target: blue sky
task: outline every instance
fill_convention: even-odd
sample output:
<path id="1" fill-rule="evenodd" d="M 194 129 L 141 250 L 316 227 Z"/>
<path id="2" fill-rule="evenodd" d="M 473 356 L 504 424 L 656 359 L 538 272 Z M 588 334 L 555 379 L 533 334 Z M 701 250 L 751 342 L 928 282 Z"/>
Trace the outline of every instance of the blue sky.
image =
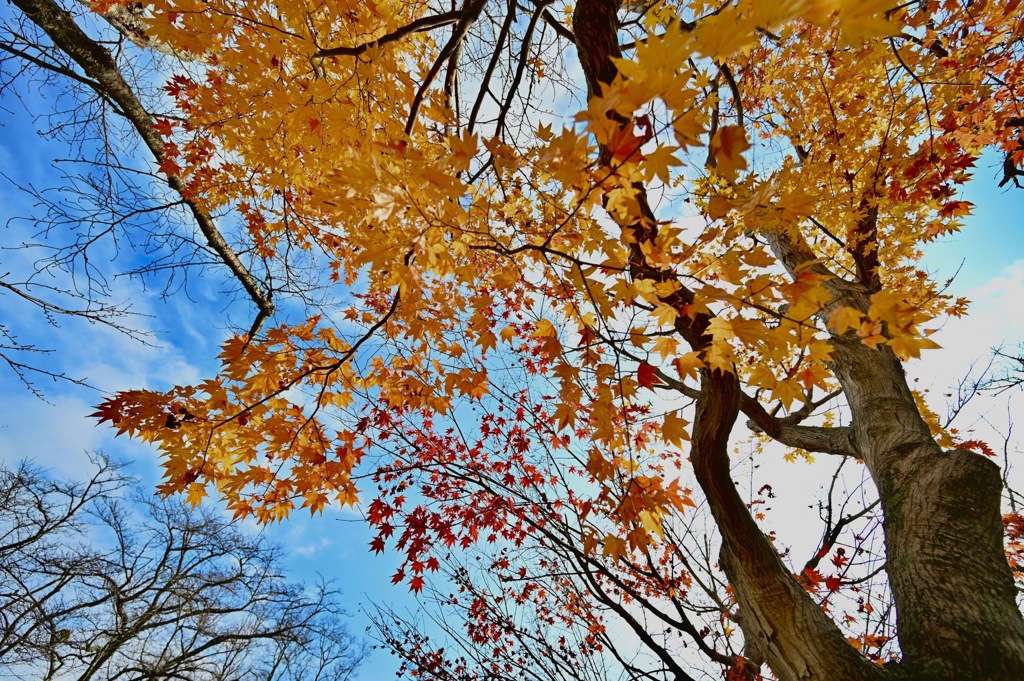
<path id="1" fill-rule="evenodd" d="M 0 293 L 0 321 L 20 342 L 53 352 L 17 358 L 45 369 L 84 380 L 91 388 L 41 376 L 33 379 L 46 400 L 34 397 L 4 364 L 0 371 L 0 458 L 6 465 L 28 458 L 63 475 L 84 476 L 90 469 L 86 452 L 98 449 L 132 462 L 132 471 L 153 487 L 160 477 L 155 452 L 130 440 L 113 437 L 113 430 L 88 418 L 96 404 L 115 391 L 134 388 L 165 388 L 214 374 L 219 345 L 230 332 L 229 318 L 236 329 L 255 314 L 248 303 L 224 294 L 225 273 L 217 270 L 190 279 L 187 286 L 164 300 L 160 286 L 142 287 L 139 279 L 109 278 L 113 301 L 128 302 L 139 316 L 125 319 L 125 323 L 148 335 L 145 344 L 107 327 L 74 318 L 58 318 L 56 326 L 49 324 L 38 308 L 7 292 Z M 377 601 L 401 609 L 416 605 L 404 588 L 393 588 L 389 580 L 399 564 L 391 555 L 372 556 L 367 548 L 372 536 L 355 511 L 329 510 L 316 518 L 299 511 L 285 524 L 263 528 L 250 527 L 287 547 L 287 566 L 293 578 L 312 581 L 319 574 L 336 581 L 345 592 L 353 632 L 361 635 L 370 622 L 361 611 Z M 22 100 L 9 90 L 0 98 L 0 174 L 0 213 L 0 279 L 19 282 L 43 253 L 17 245 L 34 241 L 39 224 L 13 218 L 38 216 L 40 211 L 33 198 L 14 185 L 50 190 L 61 187 L 61 173 L 71 169 L 67 164 L 54 165 L 52 159 L 69 157 L 66 144 L 37 135 L 37 116 L 47 113 L 57 99 L 55 90 L 32 87 Z M 107 241 L 96 244 L 91 260 L 107 274 L 132 263 L 129 251 Z M 394 680 L 396 665 L 388 655 L 377 652 L 364 666 L 358 678 L 364 681 Z M 41 284 L 67 285 L 66 273 L 56 278 L 42 277 Z M 74 198 L 66 191 L 49 194 L 53 200 Z M 76 306 L 73 300 L 54 295 L 52 299 Z M 53 233 L 55 239 L 67 236 L 64 230 Z"/>
<path id="2" fill-rule="evenodd" d="M 1001 189 L 997 186 L 1001 176 L 1002 157 L 994 153 L 988 153 L 977 161 L 973 179 L 962 196 L 975 204 L 974 214 L 970 217 L 965 229 L 930 246 L 924 260 L 930 270 L 937 267 L 944 276 L 951 276 L 963 261 L 964 266 L 954 283 L 953 290 L 960 294 L 976 289 L 1024 257 L 1024 189 L 1016 189 L 1010 183 Z"/>
<path id="3" fill-rule="evenodd" d="M 7 464 L 26 457 L 67 475 L 81 475 L 89 468 L 85 452 L 97 448 L 134 462 L 134 471 L 151 485 L 159 478 L 155 455 L 150 449 L 112 435 L 113 430 L 97 426 L 87 416 L 106 393 L 133 388 L 163 388 L 213 374 L 218 346 L 230 331 L 227 316 L 238 326 L 253 312 L 250 305 L 224 296 L 220 274 L 195 278 L 187 288 L 164 300 L 158 287 L 142 290 L 137 280 L 111 279 L 114 300 L 128 300 L 141 316 L 127 322 L 152 335 L 148 346 L 108 328 L 77 319 L 61 319 L 58 326 L 49 325 L 36 308 L 0 291 L 0 321 L 25 342 L 54 350 L 35 359 L 48 370 L 85 379 L 93 388 L 39 378 L 37 384 L 47 401 L 33 397 L 6 367 L 0 368 L 0 458 Z M 996 188 L 999 159 L 993 156 L 979 160 L 975 181 L 964 194 L 978 206 L 962 233 L 930 247 L 924 263 L 944 279 L 963 265 L 951 291 L 975 300 L 972 318 L 947 323 L 936 338 L 946 349 L 927 357 L 910 371 L 938 389 L 961 374 L 971 359 L 983 356 L 990 346 L 1024 340 L 1024 324 L 1020 301 L 1024 298 L 1024 191 Z M 360 633 L 369 623 L 360 610 L 377 601 L 400 609 L 416 607 L 404 587 L 391 587 L 390 578 L 399 563 L 391 555 L 373 556 L 367 549 L 371 536 L 355 511 L 329 511 L 315 519 L 299 511 L 285 524 L 259 529 L 288 548 L 289 566 L 297 578 L 311 578 L 318 573 L 338 581 L 350 600 L 353 630 Z M 60 171 L 50 160 L 68 155 L 65 146 L 37 136 L 34 116 L 47 112 L 55 100 L 53 90 L 34 89 L 25 105 L 8 90 L 0 101 L 0 172 L 19 183 L 41 189 L 61 186 Z M 38 210 L 29 196 L 0 178 L 0 244 L 11 247 L 31 238 L 36 225 L 10 218 L 33 215 Z M 0 276 L 13 278 L 30 269 L 38 254 L 27 249 L 0 250 Z M 360 680 L 381 681 L 394 678 L 395 666 L 388 655 L 378 654 L 364 667 Z M 113 246 L 100 244 L 98 266 L 112 272 Z M 800 474 L 788 478 L 799 486 Z"/>

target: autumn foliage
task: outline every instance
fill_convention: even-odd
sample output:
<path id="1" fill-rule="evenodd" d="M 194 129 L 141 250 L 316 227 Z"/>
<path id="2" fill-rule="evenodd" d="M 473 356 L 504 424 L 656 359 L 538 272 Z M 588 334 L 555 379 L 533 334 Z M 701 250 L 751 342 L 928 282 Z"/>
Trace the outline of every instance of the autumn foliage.
<path id="1" fill-rule="evenodd" d="M 100 406 L 97 417 L 159 449 L 165 473 L 161 493 L 223 499 L 236 516 L 281 521 L 293 510 L 360 504 L 377 533 L 372 551 L 400 550 L 406 561 L 394 579 L 419 592 L 458 550 L 492 544 L 489 591 L 453 568 L 472 643 L 502 654 L 543 641 L 557 660 L 606 651 L 609 617 L 625 624 L 670 678 L 688 678 L 676 646 L 652 637 L 637 608 L 690 639 L 703 659 L 737 679 L 771 671 L 781 679 L 907 678 L 982 679 L 1024 663 L 1024 629 L 1002 545 L 998 470 L 938 422 L 906 384 L 901 364 L 937 347 L 929 336 L 946 315 L 963 316 L 968 306 L 918 267 L 923 245 L 959 229 L 972 208 L 959 194 L 983 150 L 998 150 L 1013 170 L 1024 164 L 1020 102 L 1024 16 L 1017 1 L 762 0 L 625 3 L 603 0 L 570 3 L 351 1 L 154 0 L 145 7 L 148 40 L 193 58 L 165 84 L 175 114 L 150 121 L 162 141 L 159 167 L 203 215 L 233 215 L 255 267 L 306 253 L 331 304 L 279 293 L 276 317 L 223 343 L 220 372 L 193 386 L 123 392 Z M 872 588 L 851 578 L 851 560 L 866 540 L 838 546 L 839 531 L 808 566 L 787 567 L 758 524 L 758 495 L 741 497 L 730 476 L 730 442 L 750 435 L 759 446 L 772 440 L 806 457 L 823 453 L 862 461 L 881 500 L 888 581 Z M 720 553 L 695 564 L 683 547 L 699 505 Z M 509 600 L 530 611 L 535 640 L 494 612 Z M 439 678 L 476 678 L 468 661 L 461 677 L 428 656 L 413 666 Z M 870 603 L 891 588 L 900 625 Z M 973 610 L 963 594 L 991 594 Z M 1018 561 L 1019 518 L 1010 522 Z"/>

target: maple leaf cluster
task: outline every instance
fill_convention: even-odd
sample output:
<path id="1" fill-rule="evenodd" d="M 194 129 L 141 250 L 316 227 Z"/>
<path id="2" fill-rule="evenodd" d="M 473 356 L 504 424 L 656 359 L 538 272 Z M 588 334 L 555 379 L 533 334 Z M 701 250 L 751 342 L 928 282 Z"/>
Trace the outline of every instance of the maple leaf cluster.
<path id="1" fill-rule="evenodd" d="M 668 31 L 643 42 L 568 128 L 540 125 L 533 143 L 516 145 L 470 131 L 435 134 L 457 122 L 453 111 L 418 82 L 408 62 L 426 64 L 432 46 L 425 33 L 374 43 L 392 28 L 425 19 L 427 4 L 342 2 L 316 11 L 227 0 L 195 6 L 178 1 L 155 3 L 149 23 L 153 38 L 208 59 L 203 77 L 175 75 L 166 86 L 185 122 L 157 121 L 165 142 L 164 172 L 181 174 L 210 211 L 232 205 L 245 217 L 258 251 L 270 258 L 285 243 L 326 253 L 334 281 L 368 286 L 339 328 L 315 318 L 253 338 L 234 338 L 225 346 L 223 374 L 201 385 L 160 394 L 128 392 L 103 405 L 100 416 L 165 451 L 166 493 L 188 488 L 195 499 L 212 482 L 238 513 L 281 518 L 297 497 L 315 512 L 331 501 L 354 503 L 351 469 L 372 444 L 351 427 L 388 409 L 446 416 L 460 397 L 481 401 L 489 392 L 485 355 L 499 352 L 557 383 L 551 409 L 558 433 L 591 439 L 597 449 L 588 467 L 599 482 L 633 444 L 681 446 L 688 433 L 674 410 L 659 419 L 635 414 L 643 393 L 663 383 L 656 372 L 672 366 L 683 381 L 705 368 L 738 373 L 746 384 L 791 410 L 815 390 L 831 392 L 829 333 L 854 333 L 870 346 L 886 344 L 906 358 L 935 345 L 921 328 L 939 314 L 962 309 L 915 267 L 921 243 L 953 230 L 969 207 L 954 194 L 983 145 L 1012 145 L 1001 88 L 978 98 L 980 73 L 1013 81 L 1020 69 L 1003 34 L 979 29 L 1013 13 L 1011 5 L 968 17 L 946 8 L 906 8 L 886 22 L 876 18 L 881 4 L 844 3 L 732 6 L 688 31 Z M 697 230 L 665 223 L 646 240 L 631 224 L 638 212 L 638 182 L 676 182 L 689 154 L 707 146 L 707 178 L 693 185 L 693 202 L 709 220 Z M 683 507 L 686 496 L 636 476 L 615 494 L 621 509 L 647 498 L 623 523 L 643 517 L 655 534 L 662 510 Z M 731 56 L 744 81 L 731 104 L 740 122 L 719 127 L 713 119 L 719 99 L 705 96 L 711 66 L 694 58 Z M 875 290 L 864 309 L 829 307 L 835 273 L 858 272 Z M 796 146 L 770 173 L 750 172 L 748 156 L 785 138 Z M 708 345 L 686 352 L 669 330 L 706 318 Z M 333 434 L 320 416 L 361 403 L 370 410 Z M 672 276 L 622 277 L 636 251 L 646 267 Z M 797 244 L 781 259 L 769 248 L 782 234 Z M 594 212 L 601 207 L 625 229 L 621 239 Z M 812 86 L 804 75 L 824 48 L 826 59 Z M 921 70 L 938 83 L 927 99 L 918 91 Z M 761 26 L 781 27 L 769 40 L 756 38 Z M 688 296 L 680 296 L 682 275 L 690 280 Z M 594 141 L 607 151 L 605 159 L 594 157 Z M 778 265 L 799 271 L 791 280 Z M 653 106 L 657 116 L 633 114 Z M 542 303 L 551 313 L 531 314 Z"/>
<path id="2" fill-rule="evenodd" d="M 563 121 L 528 110 L 510 117 L 512 94 L 491 120 L 479 113 L 489 85 L 470 103 L 455 95 L 457 43 L 489 3 L 474 0 L 449 13 L 424 2 L 342 0 L 334 3 L 156 0 L 147 19 L 153 39 L 204 58 L 202 73 L 173 76 L 166 88 L 181 116 L 156 123 L 165 145 L 161 172 L 181 176 L 205 211 L 236 211 L 257 256 L 271 261 L 295 249 L 310 253 L 343 304 L 224 343 L 219 374 L 192 387 L 122 393 L 100 406 L 97 417 L 161 449 L 165 494 L 183 492 L 195 503 L 214 490 L 237 515 L 279 521 L 293 509 L 359 503 L 359 476 L 377 486 L 364 507 L 377 553 L 392 545 L 405 559 L 394 579 L 421 593 L 452 551 L 493 543 L 499 590 L 486 598 L 463 580 L 472 641 L 501 648 L 515 645 L 496 603 L 528 604 L 542 624 L 585 624 L 584 648 L 597 651 L 606 642 L 600 613 L 578 594 L 579 580 L 532 580 L 552 565 L 506 561 L 503 551 L 531 546 L 564 553 L 607 599 L 684 599 L 692 575 L 678 548 L 678 523 L 703 502 L 691 489 L 707 474 L 688 409 L 707 410 L 708 385 L 719 382 L 761 433 L 800 450 L 805 440 L 783 437 L 812 414 L 826 427 L 845 414 L 835 367 L 837 345 L 850 342 L 909 360 L 937 346 L 929 337 L 940 319 L 966 308 L 918 266 L 924 244 L 959 229 L 971 207 L 958 192 L 985 147 L 1018 154 L 1016 87 L 1021 80 L 1019 3 L 908 3 L 827 1 L 654 4 L 636 24 L 645 34 L 627 50 L 609 47 L 606 63 L 585 65 L 587 83 L 557 83 L 585 104 Z M 803 570 L 798 580 L 824 600 L 864 597 L 847 577 L 852 558 L 829 545 L 834 571 Z M 860 648 L 882 650 L 889 638 L 876 633 L 857 638 Z M 743 677 L 744 657 L 710 656 Z M 921 408 L 940 442 L 957 440 Z M 531 61 L 537 83 L 549 76 L 538 58 Z M 453 26 L 446 44 L 429 29 Z M 862 600 L 853 620 L 871 616 Z M 732 607 L 719 593 L 715 613 Z M 728 641 L 728 615 L 716 627 Z M 657 190 L 667 207 L 651 208 Z"/>

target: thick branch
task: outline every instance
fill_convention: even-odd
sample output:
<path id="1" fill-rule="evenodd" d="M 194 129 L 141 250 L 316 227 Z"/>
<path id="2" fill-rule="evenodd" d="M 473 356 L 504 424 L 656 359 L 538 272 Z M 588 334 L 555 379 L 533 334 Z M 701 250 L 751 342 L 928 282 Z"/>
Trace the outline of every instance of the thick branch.
<path id="1" fill-rule="evenodd" d="M 413 33 L 424 31 L 458 22 L 463 15 L 463 10 L 455 10 L 435 15 L 422 17 L 376 40 L 367 42 L 356 46 L 342 46 L 323 49 L 316 53 L 315 57 L 324 58 L 339 56 L 358 56 L 370 49 L 380 47 L 399 40 Z"/>
<path id="2" fill-rule="evenodd" d="M 833 336 L 830 366 L 843 391 L 853 417 L 849 430 L 850 442 L 867 467 L 878 490 L 885 519 L 886 568 L 896 607 L 903 668 L 909 673 L 926 668 L 934 679 L 990 679 L 1016 676 L 1024 661 L 1024 620 L 1015 601 L 1014 582 L 1003 551 L 999 506 L 1001 483 L 997 465 L 981 456 L 964 451 L 942 452 L 921 415 L 899 359 L 887 345 L 869 349 L 853 333 Z M 763 235 L 780 261 L 794 277 L 804 266 L 827 277 L 824 285 L 833 296 L 818 316 L 823 320 L 840 305 L 867 311 L 871 292 L 881 287 L 877 264 L 877 210 L 866 201 L 861 206 L 863 213 L 848 249 L 856 260 L 858 281 L 846 281 L 829 273 L 796 231 L 773 232 Z"/>
<path id="3" fill-rule="evenodd" d="M 119 112 L 130 122 L 159 164 L 164 158 L 163 141 L 154 127 L 152 117 L 142 104 L 126 80 L 110 52 L 91 38 L 76 24 L 72 15 L 50 0 L 13 0 L 14 4 L 20 9 L 49 36 L 55 45 L 79 65 L 87 76 L 98 84 L 105 96 L 119 107 Z M 167 185 L 181 196 L 208 243 L 240 283 L 259 310 L 250 332 L 252 336 L 274 311 L 270 293 L 264 290 L 227 242 L 210 216 L 189 194 L 186 181 L 178 175 L 167 175 Z"/>
<path id="4" fill-rule="evenodd" d="M 724 565 L 750 624 L 743 633 L 758 640 L 774 672 L 782 679 L 815 678 L 864 681 L 878 677 L 882 673 L 847 643 L 845 636 L 793 578 L 772 545 L 755 522 L 732 481 L 728 451 L 729 437 L 739 413 L 742 395 L 736 375 L 706 369 L 701 372 L 701 390 L 697 402 L 691 458 L 695 472 L 723 538 Z M 613 59 L 620 56 L 616 0 L 581 0 L 576 5 L 573 23 L 577 38 L 577 47 L 591 97 L 600 93 L 602 84 L 611 82 L 618 74 Z M 675 278 L 672 272 L 649 266 L 639 244 L 657 238 L 657 223 L 642 185 L 636 185 L 639 214 L 632 225 L 623 225 L 623 231 L 631 235 L 629 270 L 633 278 L 660 282 Z M 711 340 L 705 335 L 711 315 L 698 315 L 693 319 L 681 317 L 676 320 L 676 330 L 696 351 L 706 348 Z M 694 298 L 691 291 L 682 286 L 663 301 L 679 309 Z M 610 154 L 602 148 L 601 159 L 608 163 Z"/>
<path id="5" fill-rule="evenodd" d="M 544 9 L 541 16 L 545 23 L 552 27 L 558 35 L 576 45 L 576 38 L 573 32 L 564 25 L 553 15 L 549 9 Z"/>
<path id="6" fill-rule="evenodd" d="M 877 227 L 878 219 L 878 207 L 870 194 L 861 201 L 861 208 L 863 215 L 857 224 L 855 234 L 847 240 L 847 247 L 855 262 L 859 281 L 872 292 L 880 290 L 881 282 L 879 274 L 878 233 Z"/>
<path id="7" fill-rule="evenodd" d="M 187 61 L 207 61 L 200 55 L 194 55 L 176 49 L 167 43 L 156 39 L 147 33 L 147 27 L 143 19 L 143 7 L 141 3 L 130 5 L 114 5 L 102 15 L 104 19 L 129 41 L 142 48 L 152 50 L 175 57 L 177 59 Z"/>
<path id="8" fill-rule="evenodd" d="M 851 438 L 851 431 L 849 427 L 826 427 L 804 426 L 773 416 L 755 399 L 743 394 L 740 404 L 741 410 L 748 418 L 747 426 L 753 431 L 763 433 L 785 446 L 803 449 L 811 452 L 859 457 Z"/>

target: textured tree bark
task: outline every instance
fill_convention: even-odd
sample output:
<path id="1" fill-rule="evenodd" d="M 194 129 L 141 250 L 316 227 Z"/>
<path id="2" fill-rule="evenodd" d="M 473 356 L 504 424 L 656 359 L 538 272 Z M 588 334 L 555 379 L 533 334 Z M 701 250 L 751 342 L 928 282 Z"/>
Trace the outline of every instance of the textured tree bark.
<path id="1" fill-rule="evenodd" d="M 853 449 L 866 465 L 879 492 L 884 516 L 888 574 L 895 601 L 900 646 L 904 656 L 899 670 L 906 678 L 982 680 L 1024 678 L 1024 619 L 1016 602 L 1016 591 L 1004 551 L 1000 506 L 1002 484 L 997 465 L 981 456 L 967 451 L 942 452 L 921 416 L 899 360 L 885 345 L 874 351 L 852 336 L 833 338 L 833 372 L 842 387 L 853 417 L 848 436 Z M 833 299 L 821 317 L 843 305 L 866 311 L 869 304 L 868 284 L 844 281 L 815 260 L 809 248 L 792 234 L 772 233 L 765 236 L 774 253 L 792 273 L 806 267 L 828 278 Z"/>
<path id="2" fill-rule="evenodd" d="M 695 473 L 723 536 L 722 562 L 740 605 L 740 622 L 754 663 L 766 662 L 781 680 L 863 681 L 886 678 L 937 681 L 983 681 L 1024 678 L 1024 619 L 1017 605 L 1012 575 L 1004 557 L 1000 505 L 1001 482 L 996 464 L 970 451 L 943 452 L 933 439 L 918 410 L 898 359 L 886 348 L 872 350 L 850 336 L 834 338 L 833 371 L 844 389 L 854 423 L 840 434 L 800 430 L 800 436 L 821 438 L 836 453 L 860 456 L 878 488 L 884 514 L 888 574 L 896 603 L 902 663 L 881 668 L 863 658 L 791 575 L 750 514 L 731 481 L 727 444 L 743 398 L 735 376 L 704 371 L 694 427 L 692 459 Z M 158 161 L 163 155 L 163 142 L 152 127 L 152 119 L 122 75 L 110 53 L 82 32 L 69 14 L 51 0 L 13 0 L 82 70 L 133 125 Z M 612 58 L 618 56 L 618 0 L 578 0 L 574 14 L 574 35 L 591 97 L 617 74 Z M 183 196 L 205 237 L 261 309 L 257 323 L 274 310 L 270 297 L 238 258 L 200 205 L 190 198 L 183 178 L 170 176 L 167 185 Z M 809 249 L 779 236 L 766 236 L 778 258 L 791 267 L 814 261 Z M 866 309 L 866 291 L 835 279 L 833 304 Z M 641 220 L 625 227 L 641 242 L 653 238 L 656 224 L 641 188 Z M 634 278 L 665 279 L 672 274 L 648 267 L 637 244 L 631 249 L 630 272 Z M 678 331 L 697 349 L 704 348 L 707 318 L 679 322 Z M 865 256 L 858 263 L 863 281 L 877 277 L 877 265 Z M 819 264 L 813 270 L 834 276 Z"/>
<path id="3" fill-rule="evenodd" d="M 732 482 L 728 453 L 728 439 L 738 414 L 740 390 L 735 375 L 706 371 L 702 373 L 702 392 L 698 399 L 692 437 L 691 459 L 698 482 L 706 496 L 723 541 L 721 564 L 727 575 L 740 607 L 739 624 L 750 643 L 747 647 L 762 655 L 778 678 L 784 681 L 798 680 L 865 681 L 883 678 L 883 670 L 869 661 L 851 646 L 835 624 L 796 581 L 782 562 L 774 547 L 757 525 Z"/>
<path id="4" fill-rule="evenodd" d="M 853 335 L 833 338 L 833 372 L 842 387 L 853 417 L 848 436 L 853 449 L 866 465 L 879 492 L 884 516 L 888 574 L 897 610 L 897 630 L 903 657 L 898 673 L 905 678 L 962 680 L 1016 679 L 1024 676 L 1024 619 L 1016 602 L 1016 591 L 1004 551 L 1000 506 L 1001 481 L 997 465 L 976 453 L 963 451 L 943 452 L 921 416 L 899 360 L 885 345 L 874 351 Z M 772 233 L 765 236 L 776 256 L 793 272 L 805 267 L 830 278 L 828 286 L 834 297 L 822 316 L 843 305 L 867 311 L 871 283 L 844 281 L 815 260 L 809 248 L 793 234 Z"/>
<path id="5" fill-rule="evenodd" d="M 898 359 L 886 346 L 874 351 L 853 338 L 835 339 L 834 371 L 844 389 L 853 415 L 852 438 L 878 488 L 885 519 L 887 570 L 896 605 L 900 645 L 904 655 L 902 666 L 909 678 L 975 680 L 1024 678 L 1024 620 L 1018 607 L 1012 574 L 1004 556 L 1000 504 L 1001 481 L 998 466 L 980 455 L 965 451 L 944 452 L 935 442 L 917 408 Z"/>

